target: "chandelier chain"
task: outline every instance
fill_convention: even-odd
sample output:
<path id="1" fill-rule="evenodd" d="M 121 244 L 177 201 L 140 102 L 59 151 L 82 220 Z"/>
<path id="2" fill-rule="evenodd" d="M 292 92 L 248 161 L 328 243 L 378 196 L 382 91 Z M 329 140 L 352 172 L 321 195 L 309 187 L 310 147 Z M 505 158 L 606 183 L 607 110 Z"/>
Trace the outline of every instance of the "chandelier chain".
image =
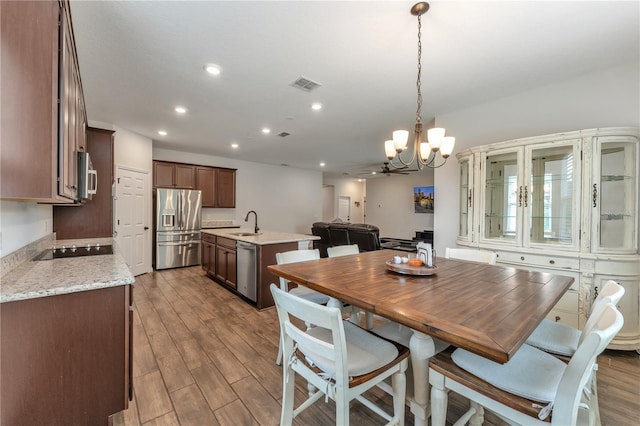
<path id="1" fill-rule="evenodd" d="M 422 105 L 421 82 L 421 53 L 422 49 L 421 40 L 421 17 L 419 14 L 418 19 L 418 47 L 417 78 L 416 84 L 417 90 L 417 99 L 416 122 L 421 124 L 421 109 Z"/>

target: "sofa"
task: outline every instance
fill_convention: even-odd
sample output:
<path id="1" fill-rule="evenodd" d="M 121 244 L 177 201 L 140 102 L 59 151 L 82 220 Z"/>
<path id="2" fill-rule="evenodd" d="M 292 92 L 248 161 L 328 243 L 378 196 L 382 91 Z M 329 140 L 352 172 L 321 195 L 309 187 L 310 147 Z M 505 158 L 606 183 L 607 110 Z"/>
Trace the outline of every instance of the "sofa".
<path id="1" fill-rule="evenodd" d="M 317 222 L 312 224 L 312 234 L 321 238 L 313 242 L 315 248 L 319 249 L 321 257 L 327 257 L 327 248 L 332 246 L 357 244 L 361 252 L 367 251 L 380 250 L 379 228 L 373 225 L 363 224 L 354 224 L 343 222 Z"/>

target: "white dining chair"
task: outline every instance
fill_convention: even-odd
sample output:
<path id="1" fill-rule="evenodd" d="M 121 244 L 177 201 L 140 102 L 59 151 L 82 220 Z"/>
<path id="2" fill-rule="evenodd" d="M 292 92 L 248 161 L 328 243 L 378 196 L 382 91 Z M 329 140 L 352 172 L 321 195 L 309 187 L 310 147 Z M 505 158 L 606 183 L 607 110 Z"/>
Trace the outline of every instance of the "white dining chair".
<path id="1" fill-rule="evenodd" d="M 409 352 L 407 348 L 384 340 L 342 318 L 341 309 L 319 305 L 296 297 L 272 284 L 270 288 L 275 302 L 283 338 L 285 364 L 283 368 L 283 388 L 281 425 L 291 425 L 293 418 L 324 396 L 326 401 L 330 398 L 336 402 L 336 425 L 349 425 L 349 401 L 357 400 L 393 425 L 404 425 L 404 403 L 406 388 L 405 374 Z M 393 384 L 393 416 L 387 413 L 362 394 L 383 380 L 390 377 Z M 304 378 L 314 391 L 305 402 L 294 408 L 295 381 L 296 373 Z M 303 331 L 292 322 L 292 318 L 315 325 Z"/>
<path id="2" fill-rule="evenodd" d="M 446 247 L 445 250 L 445 259 L 453 259 L 477 262 L 481 263 L 485 263 L 493 265 L 497 264 L 497 253 L 488 251 L 477 250 L 473 249 L 457 248 L 450 248 Z"/>
<path id="3" fill-rule="evenodd" d="M 336 257 L 348 255 L 359 254 L 359 248 L 357 244 L 352 244 L 350 245 L 341 245 L 329 247 L 328 246 L 327 251 L 328 257 Z"/>
<path id="4" fill-rule="evenodd" d="M 525 342 L 547 352 L 563 356 L 570 357 L 575 353 L 583 333 L 579 330 L 574 328 L 545 318 Z M 617 305 L 625 292 L 625 288 L 612 280 L 610 280 L 605 283 L 592 305 L 590 312 L 590 316 L 599 304 L 609 302 Z"/>
<path id="5" fill-rule="evenodd" d="M 356 244 L 352 244 L 350 245 L 343 245 L 328 247 L 327 250 L 328 257 L 338 257 L 359 254 L 359 246 Z M 351 305 L 350 308 L 350 321 L 356 324 L 360 325 L 360 310 L 358 307 Z M 369 312 L 365 313 L 366 328 L 369 330 L 372 328 L 373 320 L 373 314 Z"/>
<path id="6" fill-rule="evenodd" d="M 563 357 L 570 357 L 574 355 L 578 347 L 587 335 L 603 306 L 609 303 L 617 305 L 625 293 L 625 288 L 612 280 L 605 283 L 592 304 L 589 316 L 585 325 L 581 331 L 569 326 L 546 319 L 537 327 L 527 340 L 527 344 L 549 353 Z M 590 412 L 595 418 L 596 425 L 600 422 L 596 369 L 591 373 L 590 386 L 586 388 L 583 402 L 590 407 Z"/>
<path id="7" fill-rule="evenodd" d="M 590 374 L 595 366 L 597 356 L 603 351 L 623 325 L 623 317 L 613 304 L 607 303 L 599 312 L 587 334 L 568 364 L 550 354 L 528 345 L 524 344 L 506 364 L 499 364 L 465 350 L 457 349 L 451 353 L 447 351 L 432 358 L 429 365 L 429 381 L 431 385 L 432 425 L 443 426 L 446 420 L 448 391 L 453 391 L 471 400 L 471 407 L 455 424 L 461 424 L 468 421 L 473 424 L 482 424 L 484 420 L 484 407 L 510 423 L 544 426 L 557 426 L 594 424 L 595 419 L 590 409 L 581 404 L 583 388 L 589 386 Z M 550 423 L 546 419 L 551 415 Z"/>
<path id="8" fill-rule="evenodd" d="M 290 281 L 281 277 L 279 279 L 280 288 L 284 291 L 303 299 L 315 303 L 324 305 L 328 303 L 330 299 L 330 297 L 324 294 L 300 285 L 289 290 L 289 285 Z M 278 265 L 320 259 L 320 254 L 318 249 L 308 249 L 306 250 L 294 250 L 280 253 L 276 253 L 276 261 Z M 276 364 L 280 365 L 282 361 L 282 339 L 280 339 Z"/>

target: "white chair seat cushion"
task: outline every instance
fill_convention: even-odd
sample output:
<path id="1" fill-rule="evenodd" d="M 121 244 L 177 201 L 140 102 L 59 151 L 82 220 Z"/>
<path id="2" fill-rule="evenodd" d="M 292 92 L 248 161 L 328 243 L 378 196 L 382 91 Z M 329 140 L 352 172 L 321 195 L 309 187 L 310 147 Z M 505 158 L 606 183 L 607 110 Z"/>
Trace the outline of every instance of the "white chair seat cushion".
<path id="1" fill-rule="evenodd" d="M 343 321 L 347 348 L 348 367 L 347 370 L 350 377 L 357 376 L 369 373 L 378 369 L 393 361 L 398 355 L 398 350 L 394 345 L 347 321 Z M 328 376 L 333 377 L 335 373 L 335 365 L 333 361 L 323 357 L 301 346 L 299 346 L 300 351 L 306 356 L 307 360 L 325 372 Z M 332 338 L 331 331 L 327 329 L 319 327 L 313 327 L 306 332 L 316 338 L 325 342 L 332 343 Z"/>
<path id="2" fill-rule="evenodd" d="M 290 290 L 290 293 L 298 297 L 302 298 L 311 302 L 323 305 L 329 301 L 329 296 L 300 285 Z"/>
<path id="3" fill-rule="evenodd" d="M 398 343 L 409 348 L 410 339 L 413 333 L 413 330 L 405 326 L 392 321 L 391 321 L 373 329 L 372 332 L 384 338 Z M 435 354 L 439 353 L 448 347 L 448 343 L 433 337 L 435 348 Z"/>
<path id="4" fill-rule="evenodd" d="M 547 352 L 570 357 L 574 354 L 578 346 L 581 333 L 580 331 L 572 327 L 546 319 L 533 331 L 526 343 L 530 345 L 541 349 Z"/>
<path id="5" fill-rule="evenodd" d="M 511 360 L 504 364 L 497 363 L 462 349 L 456 349 L 452 355 L 452 359 L 456 365 L 498 388 L 518 396 L 541 402 L 548 403 L 554 401 L 559 383 L 566 368 L 566 364 L 554 356 L 526 344 L 525 343 L 516 353 Z"/>

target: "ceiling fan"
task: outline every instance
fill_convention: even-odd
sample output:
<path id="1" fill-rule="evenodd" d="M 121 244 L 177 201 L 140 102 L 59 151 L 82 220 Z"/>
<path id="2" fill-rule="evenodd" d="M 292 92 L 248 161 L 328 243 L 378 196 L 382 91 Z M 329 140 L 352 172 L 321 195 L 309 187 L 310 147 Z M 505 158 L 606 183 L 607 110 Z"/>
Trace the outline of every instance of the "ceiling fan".
<path id="1" fill-rule="evenodd" d="M 382 172 L 388 176 L 392 174 L 401 174 L 405 175 L 409 174 L 410 170 L 405 170 L 409 167 L 408 166 L 404 166 L 399 168 L 394 169 L 390 169 L 389 166 L 389 162 L 384 162 L 382 167 L 381 165 Z"/>

